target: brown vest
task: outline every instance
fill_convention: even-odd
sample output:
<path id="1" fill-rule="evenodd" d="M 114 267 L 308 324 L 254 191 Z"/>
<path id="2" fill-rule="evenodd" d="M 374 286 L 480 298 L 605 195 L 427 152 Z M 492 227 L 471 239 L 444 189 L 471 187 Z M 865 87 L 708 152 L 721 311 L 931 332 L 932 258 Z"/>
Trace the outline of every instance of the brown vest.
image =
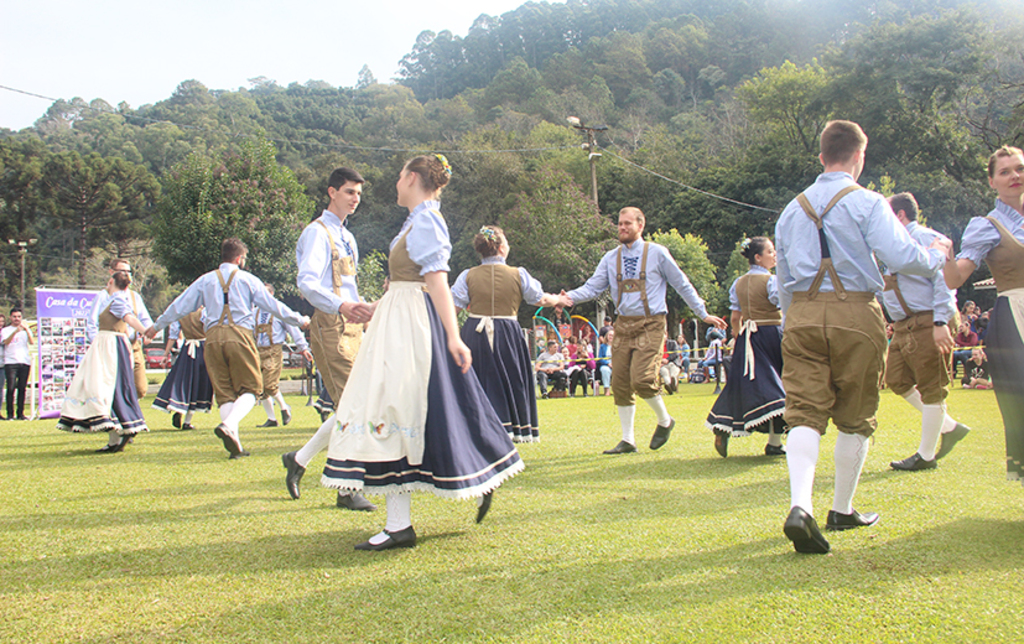
<path id="1" fill-rule="evenodd" d="M 770 302 L 768 296 L 767 285 L 771 276 L 766 274 L 747 274 L 740 277 L 735 284 L 736 292 L 740 305 L 743 320 L 753 320 L 760 326 L 777 326 L 781 324 L 782 315 L 780 309 Z"/>
<path id="2" fill-rule="evenodd" d="M 483 316 L 516 316 L 522 299 L 522 288 L 520 274 L 517 268 L 501 264 L 488 264 L 475 267 L 468 271 L 466 279 L 470 300 L 467 310 L 471 314 Z"/>
<path id="3" fill-rule="evenodd" d="M 392 249 L 388 257 L 389 276 L 391 282 L 425 282 L 424 277 L 420 275 L 421 267 L 414 262 L 410 257 L 407 250 L 406 239 L 408 235 L 408 230 L 399 240 Z"/>
<path id="4" fill-rule="evenodd" d="M 202 308 L 183 317 L 178 321 L 182 332 L 186 340 L 203 340 L 206 336 L 202 319 Z"/>
<path id="5" fill-rule="evenodd" d="M 1024 288 L 1024 245 L 1013 236 L 998 220 L 990 216 L 986 217 L 999 231 L 1001 238 L 1000 243 L 990 251 L 985 259 L 994 278 L 999 293 L 1016 288 Z"/>
<path id="6" fill-rule="evenodd" d="M 110 303 L 100 314 L 98 321 L 98 329 L 102 331 L 111 331 L 124 334 L 127 334 L 129 328 L 126 322 L 122 319 L 118 318 L 110 312 Z"/>

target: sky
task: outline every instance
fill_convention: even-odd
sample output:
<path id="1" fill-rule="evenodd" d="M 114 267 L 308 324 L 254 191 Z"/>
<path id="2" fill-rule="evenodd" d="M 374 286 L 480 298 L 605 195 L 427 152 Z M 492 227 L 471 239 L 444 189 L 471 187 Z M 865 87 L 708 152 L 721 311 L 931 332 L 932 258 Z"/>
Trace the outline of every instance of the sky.
<path id="1" fill-rule="evenodd" d="M 379 82 L 388 82 L 397 75 L 399 59 L 411 51 L 419 32 L 447 30 L 464 37 L 479 14 L 497 16 L 523 5 L 527 0 L 355 1 L 294 0 L 290 2 L 210 0 L 180 0 L 176 2 L 129 2 L 122 0 L 52 0 L 48 2 L 6 2 L 0 22 L 0 96 L 0 126 L 16 130 L 32 125 L 49 108 L 51 101 L 14 92 L 5 87 L 53 98 L 100 98 L 115 106 L 124 101 L 134 108 L 169 98 L 180 82 L 194 78 L 211 89 L 234 90 L 249 86 L 248 79 L 263 76 L 283 85 L 320 79 L 336 86 L 355 86 L 360 69 L 367 64 Z"/>

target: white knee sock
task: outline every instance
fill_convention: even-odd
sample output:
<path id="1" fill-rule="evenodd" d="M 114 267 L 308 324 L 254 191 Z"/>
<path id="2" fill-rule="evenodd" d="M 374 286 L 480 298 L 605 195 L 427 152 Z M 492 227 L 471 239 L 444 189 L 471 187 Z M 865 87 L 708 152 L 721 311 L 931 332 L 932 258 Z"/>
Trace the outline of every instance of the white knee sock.
<path id="1" fill-rule="evenodd" d="M 768 445 L 779 447 L 782 445 L 781 434 L 778 434 L 771 430 L 770 429 L 768 436 Z"/>
<path id="2" fill-rule="evenodd" d="M 818 459 L 821 436 L 816 430 L 806 426 L 796 426 L 790 430 L 787 445 L 787 464 L 789 472 L 791 495 L 791 507 L 800 507 L 809 514 L 813 515 L 813 487 L 816 465 Z"/>
<path id="3" fill-rule="evenodd" d="M 919 392 L 915 386 L 909 393 L 904 396 L 908 403 L 920 412 L 923 412 L 924 403 Z M 941 433 L 947 433 L 954 430 L 956 426 L 956 421 L 946 414 L 944 416 L 941 427 Z"/>
<path id="4" fill-rule="evenodd" d="M 336 416 L 332 414 L 319 428 L 316 432 L 296 454 L 295 458 L 297 463 L 305 468 L 311 460 L 321 451 L 327 448 L 329 444 L 331 433 L 336 425 Z"/>
<path id="5" fill-rule="evenodd" d="M 398 494 L 387 494 L 385 497 L 386 501 L 387 515 L 385 530 L 392 533 L 407 528 L 411 526 L 411 495 L 407 493 L 400 493 Z M 369 542 L 374 545 L 378 545 L 384 542 L 388 537 L 387 533 L 381 532 L 369 539 Z"/>
<path id="6" fill-rule="evenodd" d="M 274 394 L 273 398 L 278 404 L 282 410 L 286 410 L 291 411 L 291 407 L 287 403 L 284 397 L 282 392 L 280 390 L 275 394 Z"/>
<path id="7" fill-rule="evenodd" d="M 273 403 L 271 398 L 267 398 L 260 401 L 262 407 L 266 413 L 268 420 L 272 421 L 276 421 Z"/>
<path id="8" fill-rule="evenodd" d="M 183 421 L 183 424 L 191 424 L 192 419 L 193 419 L 195 412 L 195 410 L 191 410 L 185 414 Z"/>
<path id="9" fill-rule="evenodd" d="M 858 483 L 860 474 L 867 455 L 869 444 L 868 438 L 862 435 L 839 432 L 837 437 L 835 449 L 835 490 L 832 510 L 838 513 L 849 514 L 853 512 L 852 502 Z"/>
<path id="10" fill-rule="evenodd" d="M 929 461 L 934 459 L 941 429 L 943 424 L 944 417 L 946 416 L 944 403 L 930 405 L 924 405 L 922 413 L 922 427 L 921 440 L 918 453 L 922 458 Z"/>
<path id="11" fill-rule="evenodd" d="M 628 406 L 621 406 L 617 407 L 622 433 L 622 440 L 633 445 L 636 445 L 634 433 L 635 404 Z"/>
<path id="12" fill-rule="evenodd" d="M 227 427 L 237 435 L 238 429 L 241 422 L 245 417 L 254 407 L 256 403 L 256 398 L 254 394 L 250 393 L 246 393 L 235 400 L 230 412 L 223 422 Z"/>
<path id="13" fill-rule="evenodd" d="M 234 401 L 229 403 L 225 403 L 218 406 L 218 411 L 222 424 L 230 414 L 230 413 L 234 406 Z"/>
<path id="14" fill-rule="evenodd" d="M 668 412 L 663 399 L 660 395 L 658 395 L 645 400 L 652 410 L 654 410 L 657 416 L 657 425 L 664 427 L 668 427 L 672 421 L 672 419 Z"/>
<path id="15" fill-rule="evenodd" d="M 108 446 L 112 446 L 120 444 L 121 435 L 112 429 L 108 434 Z"/>

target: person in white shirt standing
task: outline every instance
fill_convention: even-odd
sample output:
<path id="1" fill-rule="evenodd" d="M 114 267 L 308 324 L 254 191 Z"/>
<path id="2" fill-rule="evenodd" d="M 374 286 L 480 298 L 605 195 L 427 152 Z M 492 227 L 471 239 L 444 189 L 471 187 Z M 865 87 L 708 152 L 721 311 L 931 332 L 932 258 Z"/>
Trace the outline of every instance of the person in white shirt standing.
<path id="1" fill-rule="evenodd" d="M 23 321 L 21 308 L 13 308 L 10 315 L 10 324 L 2 329 L 2 342 L 4 349 L 4 365 L 7 388 L 7 418 L 13 420 L 27 420 L 24 413 L 26 389 L 30 370 L 29 346 L 33 341 L 32 333 Z M 15 415 L 14 398 L 17 393 L 17 415 Z"/>

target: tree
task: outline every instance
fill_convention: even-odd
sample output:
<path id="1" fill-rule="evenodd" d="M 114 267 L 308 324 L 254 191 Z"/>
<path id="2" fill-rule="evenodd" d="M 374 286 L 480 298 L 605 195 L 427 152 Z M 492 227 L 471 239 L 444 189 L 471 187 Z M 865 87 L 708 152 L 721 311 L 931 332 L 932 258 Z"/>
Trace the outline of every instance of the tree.
<path id="1" fill-rule="evenodd" d="M 273 283 L 282 294 L 296 294 L 294 255 L 295 245 L 313 210 L 313 204 L 290 170 L 282 167 L 275 160 L 275 147 L 264 138 L 243 140 L 236 152 L 225 153 L 218 158 L 192 154 L 165 176 L 164 189 L 155 220 L 154 252 L 167 269 L 171 282 L 188 283 L 220 265 L 220 243 L 227 237 L 239 237 L 249 247 L 248 268 L 262 279 Z"/>
<path id="2" fill-rule="evenodd" d="M 118 250 L 133 239 L 137 239 L 146 235 L 144 221 L 159 195 L 159 183 L 146 168 L 117 157 L 105 158 L 93 153 L 83 157 L 75 152 L 62 152 L 48 158 L 42 169 L 41 182 L 45 213 L 61 226 L 76 231 L 78 240 L 78 286 L 86 287 L 86 262 L 94 246 L 111 245 Z"/>
<path id="3" fill-rule="evenodd" d="M 737 96 L 745 105 L 752 120 L 782 137 L 799 153 L 813 154 L 818 151 L 818 136 L 831 115 L 830 102 L 826 100 L 825 93 L 830 81 L 829 74 L 816 61 L 801 68 L 787 60 L 782 66 L 762 69 L 754 78 L 737 87 Z"/>

